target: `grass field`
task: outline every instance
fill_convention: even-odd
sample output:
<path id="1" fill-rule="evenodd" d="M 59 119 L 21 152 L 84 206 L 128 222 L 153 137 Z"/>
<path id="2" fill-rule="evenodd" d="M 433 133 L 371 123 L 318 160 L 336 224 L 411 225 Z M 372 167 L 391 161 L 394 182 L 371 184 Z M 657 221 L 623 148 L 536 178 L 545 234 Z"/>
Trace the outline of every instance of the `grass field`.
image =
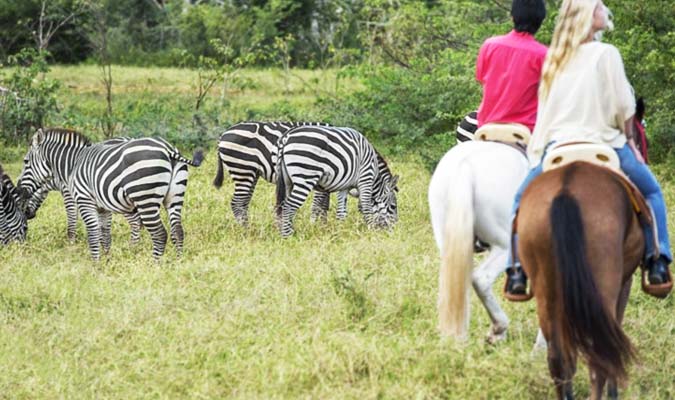
<path id="1" fill-rule="evenodd" d="M 348 219 L 338 224 L 332 212 L 327 223 L 311 224 L 306 206 L 296 218 L 296 236 L 282 241 L 272 221 L 273 187 L 261 181 L 254 196 L 249 229 L 237 226 L 228 207 L 233 188 L 229 180 L 219 192 L 211 186 L 217 160 L 212 147 L 202 168 L 192 169 L 184 217 L 187 244 L 183 258 L 177 261 L 171 246 L 161 263 L 152 262 L 150 237 L 144 231 L 141 243 L 132 247 L 128 241 L 129 229 L 122 217 L 114 217 L 112 254 L 97 265 L 90 261 L 81 221 L 76 244 L 68 244 L 65 233 L 65 214 L 60 196 L 53 193 L 30 226 L 27 242 L 0 250 L 0 398 L 118 398 L 207 398 L 484 399 L 502 398 L 537 399 L 554 397 L 544 354 L 530 354 L 536 334 L 535 303 L 513 304 L 501 301 L 512 322 L 507 340 L 493 347 L 483 341 L 490 322 L 474 294 L 469 342 L 459 344 L 440 339 L 436 329 L 436 302 L 438 255 L 431 234 L 426 196 L 429 174 L 414 153 L 390 156 L 392 171 L 401 175 L 399 201 L 400 222 L 391 232 L 367 230 L 351 199 Z M 675 399 L 675 301 L 673 295 L 661 302 L 647 296 L 634 284 L 624 326 L 639 352 L 640 361 L 631 367 L 629 385 L 621 394 L 630 399 Z M 95 80 L 93 67 L 62 67 L 53 72 L 70 84 L 73 104 Z M 13 178 L 20 172 L 22 148 L 0 149 L 1 162 Z M 666 166 L 656 166 L 669 204 L 675 204 L 675 180 Z M 580 365 L 574 389 L 580 399 L 589 395 L 587 369 Z M 157 71 L 130 69 L 128 89 L 138 82 L 157 76 Z M 254 104 L 263 93 L 248 93 L 231 101 Z M 279 91 L 278 82 L 261 72 L 259 78 Z M 168 80 L 175 81 L 184 73 L 171 70 Z M 155 91 L 155 80 L 139 91 Z M 675 213 L 670 213 L 671 231 L 674 227 Z"/>

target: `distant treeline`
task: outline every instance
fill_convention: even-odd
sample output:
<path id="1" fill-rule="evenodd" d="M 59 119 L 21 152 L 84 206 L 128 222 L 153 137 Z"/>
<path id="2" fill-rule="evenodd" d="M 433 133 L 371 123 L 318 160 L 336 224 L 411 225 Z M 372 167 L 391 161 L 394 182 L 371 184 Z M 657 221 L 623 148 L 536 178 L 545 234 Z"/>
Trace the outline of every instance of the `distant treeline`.
<path id="1" fill-rule="evenodd" d="M 346 98 L 326 98 L 327 109 L 339 113 L 336 118 L 351 122 L 356 118 L 364 127 L 388 136 L 430 136 L 451 130 L 462 114 L 476 108 L 481 91 L 474 78 L 474 65 L 478 47 L 487 37 L 511 30 L 510 0 L 116 0 L 0 0 L 0 61 L 28 47 L 48 50 L 51 63 L 105 62 L 115 64 L 153 66 L 200 67 L 200 57 L 209 57 L 219 63 L 236 68 L 246 66 L 320 68 L 344 68 L 344 72 L 362 77 L 365 89 Z M 638 95 L 645 97 L 647 104 L 648 132 L 655 152 L 669 151 L 675 144 L 675 115 L 672 111 L 675 100 L 675 8 L 670 0 L 605 0 L 614 15 L 616 30 L 605 35 L 604 40 L 617 46 L 623 55 L 629 78 Z M 546 0 L 549 14 L 536 38 L 545 44 L 549 43 L 560 1 Z"/>

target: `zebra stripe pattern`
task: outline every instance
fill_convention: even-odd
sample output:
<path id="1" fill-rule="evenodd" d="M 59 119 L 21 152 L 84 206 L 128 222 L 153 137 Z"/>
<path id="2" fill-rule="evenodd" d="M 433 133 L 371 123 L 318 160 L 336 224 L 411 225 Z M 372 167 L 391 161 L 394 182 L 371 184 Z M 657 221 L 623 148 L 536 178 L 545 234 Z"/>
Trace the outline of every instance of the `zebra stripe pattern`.
<path id="1" fill-rule="evenodd" d="M 4 173 L 0 164 L 0 245 L 6 245 L 13 241 L 24 241 L 27 233 L 27 220 L 26 215 L 22 211 L 20 197 L 16 189 L 9 176 Z"/>
<path id="2" fill-rule="evenodd" d="M 55 180 L 51 180 L 45 185 L 38 189 L 26 203 L 25 208 L 25 212 L 28 219 L 31 219 L 35 217 L 39 209 L 48 196 L 50 191 L 57 191 L 62 194 L 66 211 L 67 221 L 67 237 L 71 243 L 75 241 L 77 220 L 77 211 L 75 202 L 67 188 L 67 184 L 60 184 Z M 130 225 L 131 233 L 130 244 L 136 244 L 140 239 L 140 232 L 142 228 L 142 224 L 139 216 L 135 213 L 124 215 Z M 119 137 L 106 140 L 101 143 L 108 144 L 116 144 L 125 142 L 132 139 L 128 137 Z M 71 132 L 76 133 L 73 131 L 56 128 L 46 128 L 45 132 L 63 132 L 61 133 Z M 88 140 L 83 142 L 87 146 L 91 144 Z"/>
<path id="3" fill-rule="evenodd" d="M 279 159 L 277 167 L 278 178 L 277 185 L 277 212 L 280 219 L 280 229 L 282 237 L 289 237 L 293 232 L 292 223 L 298 209 L 305 201 L 310 191 L 316 188 L 326 192 L 347 191 L 357 187 L 359 194 L 359 208 L 369 226 L 390 227 L 398 220 L 396 197 L 398 177 L 392 175 L 386 162 L 362 134 L 352 128 L 326 127 L 299 127 L 287 132 L 279 142 Z"/>
<path id="4" fill-rule="evenodd" d="M 280 137 L 290 130 L 300 126 L 327 126 L 327 124 L 307 122 L 242 122 L 227 129 L 221 136 L 218 143 L 219 160 L 217 174 L 214 180 L 214 187 L 219 188 L 223 185 L 224 174 L 223 170 L 227 169 L 235 185 L 234 195 L 231 201 L 231 208 L 236 221 L 243 226 L 248 225 L 248 210 L 252 196 L 259 178 L 271 183 L 276 183 L 276 171 L 277 143 Z M 330 201 L 330 194 L 318 190 L 314 196 L 311 215 L 313 220 L 319 218 L 325 220 Z M 346 216 L 346 209 L 347 193 L 338 193 L 338 201 L 337 218 L 343 220 Z"/>
<path id="5" fill-rule="evenodd" d="M 474 135 L 477 128 L 477 111 L 473 111 L 466 115 L 463 120 L 459 123 L 457 127 L 456 132 L 457 141 L 460 142 L 474 140 Z"/>
<path id="6" fill-rule="evenodd" d="M 38 131 L 34 136 L 21 177 L 21 186 L 26 198 L 48 183 L 50 176 L 63 176 L 65 169 L 72 171 L 67 180 L 67 189 L 74 198 L 87 230 L 90 252 L 94 260 L 100 259 L 100 249 L 108 253 L 111 242 L 110 232 L 112 213 L 120 213 L 126 216 L 135 214 L 151 235 L 153 242 L 153 255 L 156 259 L 164 253 L 167 238 L 167 234 L 159 214 L 162 203 L 168 211 L 171 230 L 171 238 L 179 255 L 182 251 L 184 235 L 181 220 L 183 201 L 188 179 L 187 165 L 199 166 L 203 158 L 202 151 L 196 152 L 192 161 L 182 156 L 175 147 L 160 139 L 149 138 L 126 140 L 83 146 L 79 145 L 83 137 L 75 132 L 46 132 Z M 58 163 L 64 154 L 72 154 L 71 163 Z"/>

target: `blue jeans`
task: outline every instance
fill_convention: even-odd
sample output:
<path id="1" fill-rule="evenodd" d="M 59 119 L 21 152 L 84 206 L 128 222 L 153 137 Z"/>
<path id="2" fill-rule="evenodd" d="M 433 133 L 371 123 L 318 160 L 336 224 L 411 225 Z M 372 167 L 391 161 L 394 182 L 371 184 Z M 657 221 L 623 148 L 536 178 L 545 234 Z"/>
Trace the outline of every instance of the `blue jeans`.
<path id="1" fill-rule="evenodd" d="M 655 177 L 646 164 L 639 162 L 630 148 L 626 143 L 622 148 L 614 149 L 618 154 L 621 168 L 624 172 L 640 191 L 653 211 L 657 228 L 659 248 L 660 255 L 672 262 L 672 256 L 667 228 L 666 210 L 665 203 L 661 189 Z M 512 210 L 512 218 L 514 218 L 519 207 L 523 193 L 532 180 L 542 173 L 542 165 L 540 162 L 536 167 L 531 169 L 516 193 Z M 648 257 L 653 255 L 655 251 L 653 244 L 653 233 L 652 229 L 644 229 L 645 238 L 646 254 Z M 513 246 L 509 247 L 509 256 L 508 260 L 509 266 L 513 264 L 511 249 L 517 244 L 513 242 Z M 517 241 L 517 235 L 511 239 Z"/>

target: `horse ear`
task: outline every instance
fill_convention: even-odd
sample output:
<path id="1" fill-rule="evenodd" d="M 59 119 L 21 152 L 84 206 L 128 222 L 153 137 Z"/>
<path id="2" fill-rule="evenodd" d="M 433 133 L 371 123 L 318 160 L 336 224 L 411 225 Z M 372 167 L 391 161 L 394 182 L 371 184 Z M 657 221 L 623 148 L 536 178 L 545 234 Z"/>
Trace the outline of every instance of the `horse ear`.
<path id="1" fill-rule="evenodd" d="M 33 146 L 37 146 L 41 145 L 44 141 L 45 139 L 45 135 L 42 129 L 41 128 L 37 130 L 33 137 L 32 144 Z"/>

